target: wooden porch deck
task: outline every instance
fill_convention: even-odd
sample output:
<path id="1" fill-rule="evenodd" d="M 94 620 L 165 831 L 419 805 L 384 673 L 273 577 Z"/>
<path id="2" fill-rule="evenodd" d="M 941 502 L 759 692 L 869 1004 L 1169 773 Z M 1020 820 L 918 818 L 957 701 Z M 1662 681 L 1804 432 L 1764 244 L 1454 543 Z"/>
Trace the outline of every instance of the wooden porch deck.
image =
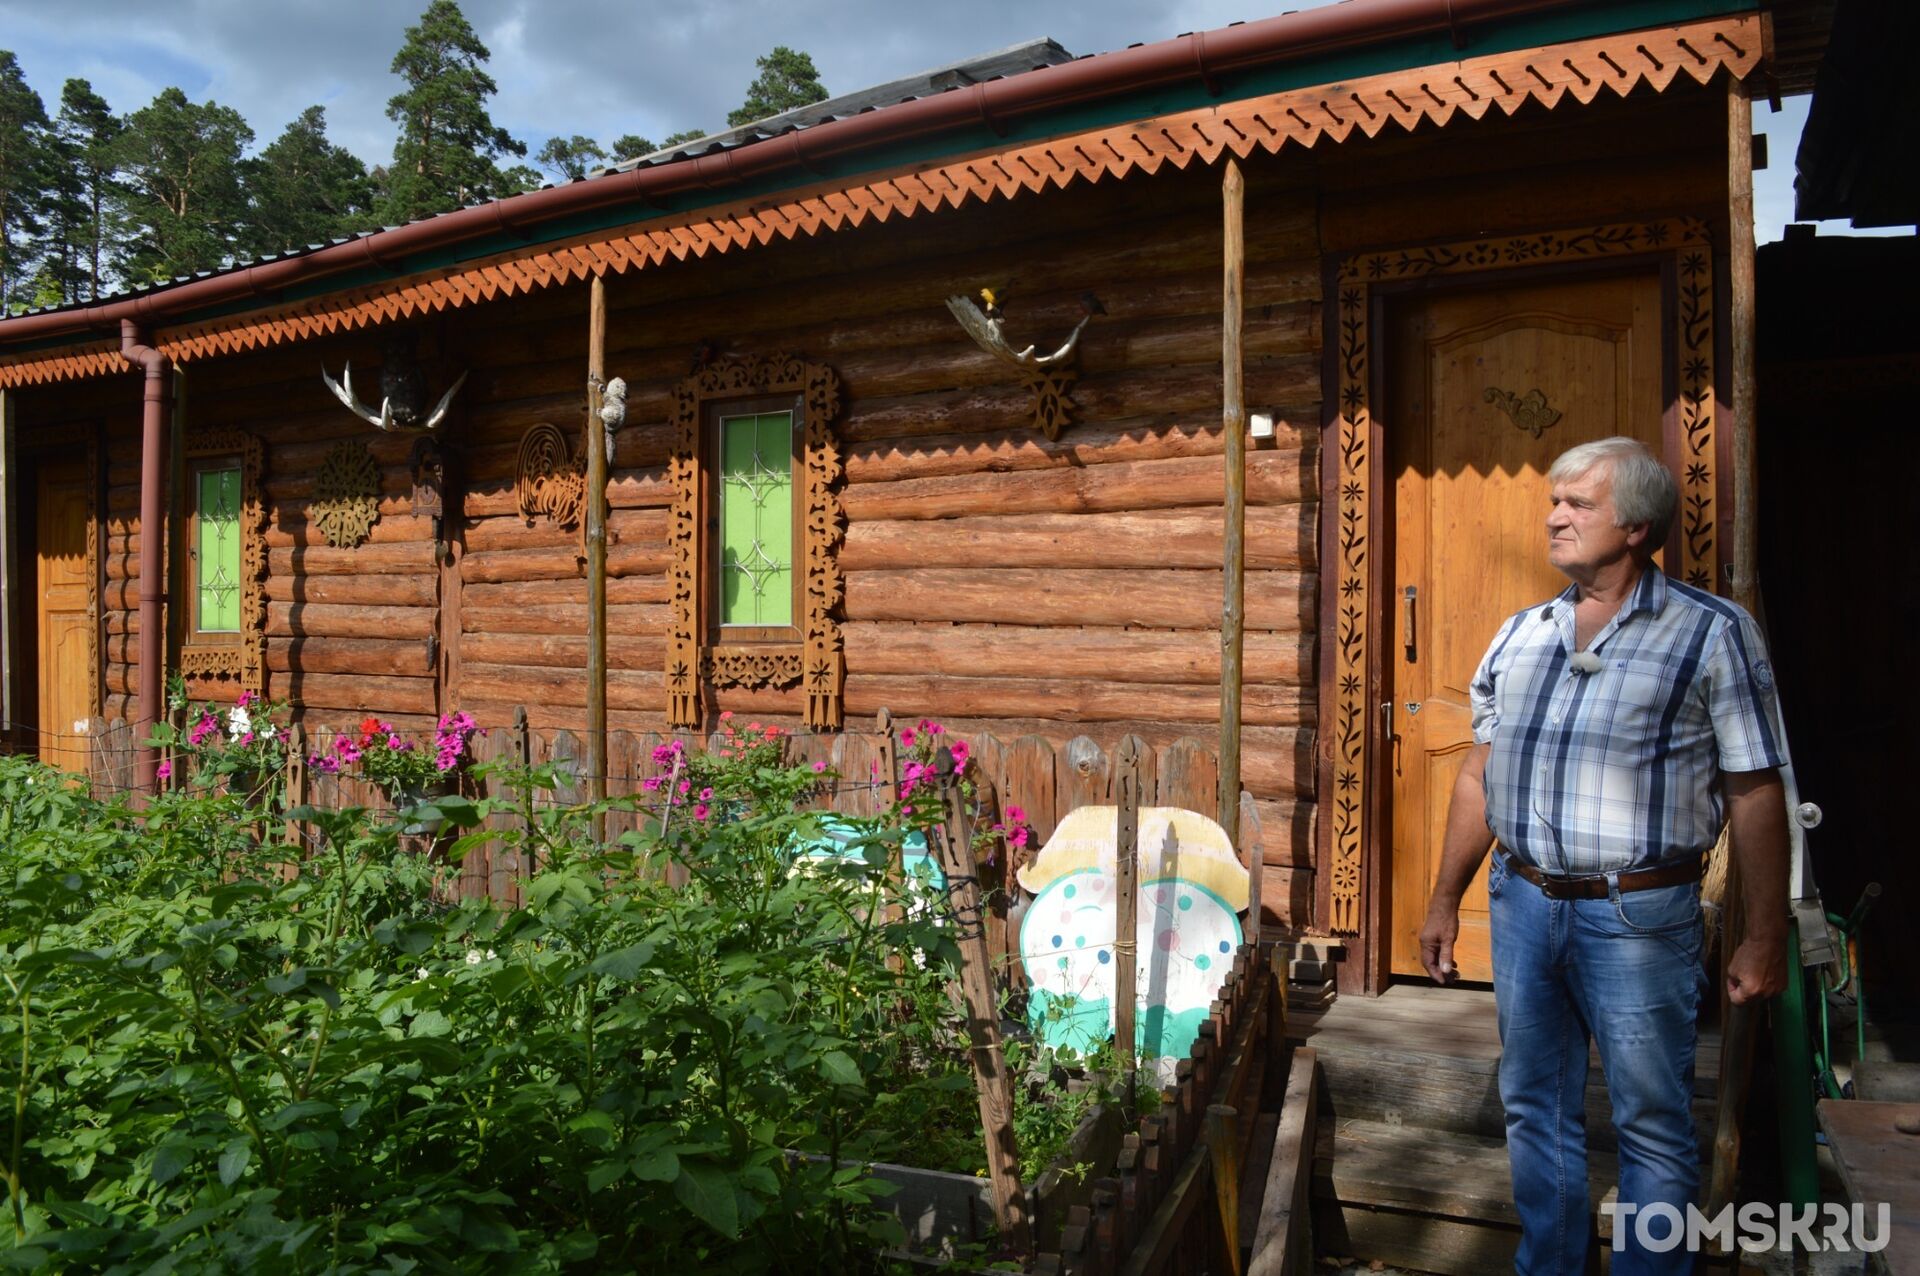
<path id="1" fill-rule="evenodd" d="M 1500 1047 L 1493 994 L 1484 988 L 1444 988 L 1410 983 L 1395 985 L 1379 998 L 1341 997 L 1322 1009 L 1292 1011 L 1288 1026 L 1290 1040 L 1314 1048 L 1324 1073 L 1313 1182 L 1316 1249 L 1323 1255 L 1376 1259 L 1418 1271 L 1476 1273 L 1510 1268 L 1519 1225 L 1513 1206 L 1497 1080 Z M 1616 1185 L 1615 1137 L 1598 1053 L 1592 1055 L 1587 1097 L 1591 1204 L 1595 1207 Z M 1703 1023 L 1696 1066 L 1695 1115 L 1703 1151 L 1711 1141 L 1720 1043 L 1717 1029 Z"/>

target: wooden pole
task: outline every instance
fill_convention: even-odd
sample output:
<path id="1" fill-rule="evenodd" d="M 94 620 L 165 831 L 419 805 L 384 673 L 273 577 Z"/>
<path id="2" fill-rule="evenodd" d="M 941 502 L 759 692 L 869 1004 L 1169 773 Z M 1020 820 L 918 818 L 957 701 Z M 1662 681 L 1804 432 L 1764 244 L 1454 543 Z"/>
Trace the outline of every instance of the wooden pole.
<path id="1" fill-rule="evenodd" d="M 17 392 L 0 388 L 0 745 L 9 744 L 13 738 L 15 720 L 18 715 L 14 682 L 16 641 L 14 612 L 22 592 L 18 583 L 15 485 L 17 481 L 14 438 Z"/>
<path id="2" fill-rule="evenodd" d="M 1140 769 L 1136 738 L 1130 735 L 1122 740 L 1116 762 L 1115 788 L 1117 799 L 1116 864 L 1116 933 L 1114 947 L 1115 975 L 1115 1047 L 1127 1107 L 1132 1108 L 1136 1076 L 1137 882 L 1137 858 L 1139 839 Z"/>
<path id="3" fill-rule="evenodd" d="M 1755 250 L 1751 156 L 1751 104 L 1740 81 L 1729 79 L 1726 92 L 1729 219 L 1729 344 L 1731 359 L 1725 420 L 1731 425 L 1733 465 L 1733 531 L 1729 553 L 1729 590 L 1734 601 L 1751 613 L 1758 614 L 1756 463 L 1754 437 Z M 1724 973 L 1727 959 L 1743 939 L 1745 924 L 1739 848 L 1729 845 L 1724 901 L 1726 922 L 1721 940 L 1720 991 L 1723 1026 L 1719 1091 L 1707 1203 L 1710 1214 L 1733 1201 L 1740 1160 L 1741 1122 L 1756 1036 L 1756 1006 L 1732 1004 L 1726 997 Z M 1789 954 L 1789 969 L 1797 978 L 1798 953 Z"/>
<path id="4" fill-rule="evenodd" d="M 991 958 L 986 941 L 985 916 L 969 822 L 950 753 L 942 748 L 939 765 L 945 809 L 945 871 L 962 960 L 961 981 L 981 1121 L 985 1142 L 996 1223 L 1003 1241 L 1020 1255 L 1032 1254 L 1030 1222 L 1019 1177 L 1011 1083 L 1006 1064 L 992 979 Z"/>
<path id="5" fill-rule="evenodd" d="M 1234 1276 L 1239 1276 L 1242 1270 L 1239 1236 L 1240 1159 L 1238 1113 L 1234 1107 L 1216 1103 L 1206 1108 L 1206 1137 L 1209 1148 L 1217 1210 L 1224 1239 L 1227 1272 Z"/>
<path id="6" fill-rule="evenodd" d="M 607 792 L 606 517 L 607 459 L 604 427 L 600 417 L 605 376 L 606 298 L 604 278 L 597 273 L 590 278 L 587 407 L 585 428 L 586 486 L 584 530 L 587 565 L 587 658 L 588 670 L 586 764 L 591 801 L 603 801 Z M 603 834 L 603 816 L 594 816 L 594 834 L 597 841 Z"/>
<path id="7" fill-rule="evenodd" d="M 1223 344 L 1222 351 L 1223 401 L 1222 421 L 1225 450 L 1224 596 L 1222 613 L 1221 714 L 1217 806 L 1218 821 L 1237 845 L 1241 758 L 1242 661 L 1244 638 L 1244 544 L 1246 488 L 1246 412 L 1244 398 L 1242 334 L 1244 305 L 1244 182 L 1237 162 L 1228 159 L 1223 179 L 1224 241 Z"/>

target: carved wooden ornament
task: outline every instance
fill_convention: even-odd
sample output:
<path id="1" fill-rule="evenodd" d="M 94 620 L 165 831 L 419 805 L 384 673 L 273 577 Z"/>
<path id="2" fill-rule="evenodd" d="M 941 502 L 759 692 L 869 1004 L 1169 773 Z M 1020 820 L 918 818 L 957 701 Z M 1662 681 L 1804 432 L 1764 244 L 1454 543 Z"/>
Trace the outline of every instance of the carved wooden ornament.
<path id="1" fill-rule="evenodd" d="M 1712 251 L 1708 228 L 1700 218 L 1678 218 L 1355 254 L 1340 260 L 1337 277 L 1338 415 L 1334 435 L 1338 506 L 1324 578 L 1332 582 L 1331 717 L 1320 779 L 1320 798 L 1327 834 L 1328 927 L 1334 934 L 1359 934 L 1374 772 L 1369 762 L 1371 726 L 1377 719 L 1372 636 L 1382 601 L 1376 598 L 1369 552 L 1379 463 L 1371 445 L 1380 426 L 1374 412 L 1372 289 L 1402 281 L 1574 261 L 1634 259 L 1670 262 L 1674 284 L 1669 297 L 1668 329 L 1674 333 L 1681 462 L 1680 552 L 1673 573 L 1695 587 L 1711 591 L 1719 575 L 1716 521 L 1714 334 Z M 1524 414 L 1530 394 L 1508 409 L 1518 428 L 1545 430 L 1553 420 Z M 1542 394 L 1537 407 L 1550 415 Z"/>
<path id="2" fill-rule="evenodd" d="M 523 437 L 518 455 L 516 494 L 519 512 L 529 525 L 544 517 L 562 528 L 580 525 L 584 511 L 586 488 L 583 459 L 578 448 L 570 448 L 562 431 L 556 425 L 542 422 L 531 427 Z"/>
<path id="3" fill-rule="evenodd" d="M 842 473 L 842 458 L 831 427 L 841 408 L 839 377 L 829 366 L 789 356 L 747 357 L 728 358 L 702 368 L 676 386 L 671 421 L 676 434 L 668 468 L 675 495 L 669 531 L 671 624 L 666 657 L 667 712 L 671 726 L 702 727 L 703 688 L 708 685 L 789 686 L 799 682 L 806 690 L 805 722 L 813 730 L 841 726 L 844 664 L 841 632 L 834 614 L 842 599 L 843 581 L 835 556 L 842 535 L 840 502 L 833 488 Z M 704 584 L 714 550 L 702 509 L 706 465 L 703 432 L 708 406 L 718 401 L 791 394 L 798 399 L 803 416 L 800 472 L 795 475 L 795 498 L 803 503 L 802 544 L 796 546 L 795 566 L 804 570 L 803 600 L 794 641 L 720 645 L 711 639 Z"/>
<path id="4" fill-rule="evenodd" d="M 410 470 L 412 483 L 411 512 L 417 516 L 441 517 L 444 513 L 445 458 L 437 441 L 432 436 L 423 436 L 415 440 L 410 457 Z"/>
<path id="5" fill-rule="evenodd" d="M 241 504 L 239 526 L 242 537 L 240 627 L 237 643 L 183 643 L 179 665 L 182 675 L 191 678 L 237 679 L 241 690 L 265 693 L 264 628 L 266 605 L 263 586 L 267 564 L 265 533 L 267 518 L 262 492 L 264 448 L 260 438 L 242 431 L 226 429 L 211 431 L 191 437 L 184 453 L 189 461 L 202 456 L 239 455 L 241 462 Z"/>
<path id="6" fill-rule="evenodd" d="M 344 440 L 329 451 L 316 478 L 315 495 L 308 508 L 308 519 L 319 529 L 329 545 L 338 548 L 355 548 L 367 540 L 378 517 L 379 470 L 371 454 L 363 444 Z"/>

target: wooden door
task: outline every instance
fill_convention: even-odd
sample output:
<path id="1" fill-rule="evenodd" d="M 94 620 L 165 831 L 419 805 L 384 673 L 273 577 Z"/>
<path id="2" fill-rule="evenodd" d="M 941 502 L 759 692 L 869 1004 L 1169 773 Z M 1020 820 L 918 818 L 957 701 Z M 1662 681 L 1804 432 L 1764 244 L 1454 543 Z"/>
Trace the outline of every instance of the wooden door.
<path id="1" fill-rule="evenodd" d="M 1547 471 L 1556 455 L 1576 444 L 1618 434 L 1661 446 L 1664 401 L 1660 281 L 1650 273 L 1424 295 L 1390 311 L 1386 430 L 1393 491 L 1395 548 L 1386 657 L 1392 691 L 1392 971 L 1420 975 L 1418 935 L 1439 861 L 1452 787 L 1471 742 L 1469 683 L 1493 635 L 1507 616 L 1556 595 L 1568 582 L 1546 560 Z M 1465 980 L 1491 979 L 1483 867 L 1463 903 L 1456 961 Z"/>
<path id="2" fill-rule="evenodd" d="M 87 751 L 81 733 L 94 712 L 90 628 L 92 617 L 87 545 L 88 479 L 85 463 L 77 461 L 41 463 L 36 484 L 36 542 L 37 639 L 36 650 L 39 757 L 49 764 L 83 772 L 87 766 Z"/>

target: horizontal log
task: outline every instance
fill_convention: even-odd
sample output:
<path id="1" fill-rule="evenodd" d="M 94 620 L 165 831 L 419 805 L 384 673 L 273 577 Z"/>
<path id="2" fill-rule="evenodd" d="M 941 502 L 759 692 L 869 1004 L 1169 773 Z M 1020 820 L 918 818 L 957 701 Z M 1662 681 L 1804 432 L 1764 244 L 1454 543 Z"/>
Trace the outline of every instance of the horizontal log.
<path id="1" fill-rule="evenodd" d="M 1013 567 L 1096 566 L 1107 568 L 1210 567 L 1223 562 L 1224 511 L 1218 506 L 1092 514 L 1048 514 L 969 517 L 941 520 L 889 520 L 851 524 L 837 558 L 846 572 L 924 567 L 989 565 Z M 1312 566 L 1317 558 L 1318 504 L 1253 507 L 1245 513 L 1245 566 L 1255 569 Z"/>
<path id="2" fill-rule="evenodd" d="M 1223 458 L 1215 456 L 1114 463 L 1078 468 L 960 475 L 850 486 L 840 497 L 850 523 L 876 519 L 932 519 L 973 515 L 1120 511 L 1220 504 L 1225 483 Z M 1298 454 L 1263 452 L 1247 456 L 1246 497 L 1249 505 L 1295 503 L 1317 488 Z"/>
<path id="3" fill-rule="evenodd" d="M 1316 809 L 1311 801 L 1286 799 L 1255 799 L 1254 804 L 1260 820 L 1262 861 L 1267 866 L 1309 869 L 1313 868 L 1313 823 Z"/>
<path id="4" fill-rule="evenodd" d="M 608 480 L 607 499 L 610 510 L 667 508 L 674 502 L 674 489 L 667 479 L 663 462 L 632 469 L 614 471 Z M 465 495 L 462 505 L 466 516 L 473 519 L 504 516 L 520 517 L 517 494 L 510 478 L 475 484 Z"/>
<path id="5" fill-rule="evenodd" d="M 303 516 L 308 501 L 315 495 L 318 478 L 317 471 L 286 471 L 270 468 L 264 484 L 264 494 L 269 504 L 284 509 L 291 507 Z M 380 468 L 378 472 L 378 507 L 381 516 L 412 514 L 412 479 L 409 467 L 398 465 Z"/>
<path id="6" fill-rule="evenodd" d="M 623 475 L 664 466 L 678 433 L 664 421 L 641 415 L 630 397 L 627 423 L 616 432 L 610 466 L 610 483 Z M 518 475 L 519 454 L 523 436 L 539 420 L 510 428 L 475 435 L 463 455 L 463 480 L 470 489 L 511 484 Z M 577 447 L 578 429 L 554 420 L 545 422 L 558 426 Z M 659 406 L 663 416 L 671 407 L 671 398 L 663 393 Z"/>
<path id="7" fill-rule="evenodd" d="M 395 545 L 416 542 L 431 542 L 433 535 L 433 517 L 424 515 L 400 514 L 381 518 L 372 525 L 366 546 Z M 328 546 L 327 540 L 316 524 L 288 510 L 271 521 L 264 537 L 269 550 L 292 547 L 303 548 Z"/>
<path id="8" fill-rule="evenodd" d="M 561 579 L 462 584 L 461 608 L 505 608 L 559 605 L 575 605 L 584 608 L 586 597 L 586 582 L 582 579 Z M 670 591 L 665 576 L 636 576 L 608 580 L 607 597 L 610 605 L 661 603 L 667 600 Z M 584 633 L 584 615 L 581 624 Z"/>
<path id="9" fill-rule="evenodd" d="M 848 713 L 867 716 L 900 704 L 922 705 L 931 716 L 991 717 L 1006 714 L 1076 723 L 1142 719 L 1218 724 L 1220 717 L 1219 686 L 1030 678 L 957 677 L 933 674 L 861 674 L 847 673 L 844 704 Z M 1297 686 L 1252 684 L 1242 687 L 1242 720 L 1250 725 L 1281 726 L 1311 725 L 1315 696 Z"/>
<path id="10" fill-rule="evenodd" d="M 470 630 L 462 639 L 460 652 L 463 663 L 522 665 L 584 671 L 587 667 L 587 641 L 576 626 L 570 631 L 547 633 L 504 632 L 493 629 Z M 610 613 L 606 658 L 610 670 L 659 670 L 664 668 L 666 643 L 663 630 L 651 635 L 636 634 L 628 627 L 615 624 Z"/>
<path id="11" fill-rule="evenodd" d="M 397 606 L 351 606 L 294 602 L 269 602 L 265 630 L 268 637 L 328 636 L 339 637 L 424 638 L 436 632 L 438 627 L 437 609 L 429 607 Z"/>
<path id="12" fill-rule="evenodd" d="M 581 544 L 579 528 L 561 528 L 544 519 L 529 525 L 517 515 L 476 519 L 464 531 L 462 536 L 467 554 L 507 549 L 572 548 Z M 666 510 L 617 510 L 609 512 L 607 531 L 609 545 L 658 543 L 666 540 L 668 517 Z"/>
<path id="13" fill-rule="evenodd" d="M 432 540 L 403 543 L 368 543 L 352 548 L 336 548 L 324 545 L 292 546 L 268 549 L 268 577 L 291 576 L 362 576 L 393 573 L 437 573 Z"/>
<path id="14" fill-rule="evenodd" d="M 848 620 L 938 620 L 1029 625 L 1079 625 L 1217 629 L 1223 602 L 1222 573 L 1213 570 L 971 569 L 937 568 L 899 571 L 867 571 L 847 574 L 844 613 Z M 1246 628 L 1294 633 L 1313 626 L 1317 579 L 1315 573 L 1260 570 L 1246 573 Z"/>
<path id="15" fill-rule="evenodd" d="M 435 606 L 438 590 L 438 574 L 341 576 L 329 575 L 307 576 L 271 574 L 264 583 L 265 597 L 272 602 L 314 603 L 354 606 L 401 606 L 431 608 Z"/>
<path id="16" fill-rule="evenodd" d="M 467 554 L 459 561 L 463 583 L 471 584 L 576 578 L 584 579 L 585 569 L 584 552 L 569 548 L 497 550 Z M 637 575 L 657 575 L 666 571 L 671 554 L 663 542 L 609 546 L 606 557 L 608 577 L 615 578 Z"/>
<path id="17" fill-rule="evenodd" d="M 380 638 L 312 637 L 291 638 L 273 637 L 267 640 L 267 669 L 277 673 L 347 673 L 374 676 L 432 677 L 435 673 L 429 641 Z"/>
<path id="18" fill-rule="evenodd" d="M 584 670 L 521 665 L 509 665 L 463 662 L 460 681 L 461 698 L 515 704 L 582 707 L 586 704 L 586 676 Z M 664 673 L 659 670 L 609 670 L 607 677 L 607 700 L 609 708 L 655 710 L 664 703 Z"/>
<path id="19" fill-rule="evenodd" d="M 835 432 L 850 445 L 894 438 L 989 432 L 1031 426 L 1033 399 L 1024 379 L 1010 374 L 998 381 L 976 386 L 932 389 L 916 393 L 855 398 Z M 1072 390 L 1076 421 L 1098 424 L 1160 414 L 1189 418 L 1196 423 L 1218 419 L 1222 383 L 1216 369 L 1177 368 L 1142 372 L 1085 372 Z M 1291 421 L 1317 422 L 1322 380 L 1317 356 L 1285 356 L 1270 367 L 1251 360 L 1246 370 L 1246 394 L 1249 403 L 1272 406 Z"/>
<path id="20" fill-rule="evenodd" d="M 849 622 L 842 626 L 847 670 L 864 674 L 921 674 L 987 678 L 1044 676 L 1051 678 L 1103 680 L 1119 683 L 1170 683 L 1218 686 L 1221 642 L 1217 630 L 1155 630 L 1075 627 L 1051 628 L 1020 626 Z M 1300 685 L 1312 678 L 1312 637 L 1258 632 L 1244 635 L 1243 678 L 1247 684 Z"/>
<path id="21" fill-rule="evenodd" d="M 470 634 L 575 635 L 583 644 L 587 621 L 585 603 L 535 603 L 512 606 L 481 606 L 462 604 L 461 619 L 463 630 Z M 620 636 L 648 637 L 664 634 L 671 622 L 670 608 L 653 604 L 621 604 L 608 606 L 608 628 L 610 642 Z M 663 666 L 663 661 L 656 661 L 654 666 Z"/>
<path id="22" fill-rule="evenodd" d="M 295 673 L 273 678 L 274 695 L 281 695 L 305 709 L 329 709 L 351 713 L 430 714 L 436 712 L 435 680 L 431 677 L 405 677 Z"/>
<path id="23" fill-rule="evenodd" d="M 1075 426 L 1055 441 L 1026 424 L 991 433 L 967 433 L 875 442 L 849 448 L 845 462 L 847 482 L 853 484 L 971 473 L 1073 468 L 1118 462 L 1223 454 L 1225 437 L 1219 423 L 1202 424 L 1184 416 L 1153 416 Z M 1268 452 L 1298 452 L 1309 462 L 1320 431 L 1316 423 L 1282 421 L 1271 440 L 1249 440 L 1250 456 Z"/>

